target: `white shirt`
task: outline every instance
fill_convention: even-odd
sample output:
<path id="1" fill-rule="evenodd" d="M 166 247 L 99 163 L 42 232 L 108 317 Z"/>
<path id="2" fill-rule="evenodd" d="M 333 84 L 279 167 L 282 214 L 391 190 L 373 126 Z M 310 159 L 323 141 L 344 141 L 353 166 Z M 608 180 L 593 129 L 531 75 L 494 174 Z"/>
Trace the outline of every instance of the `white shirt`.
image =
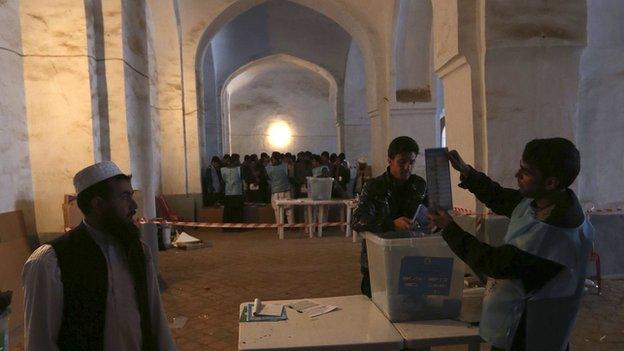
<path id="1" fill-rule="evenodd" d="M 22 276 L 25 293 L 25 325 L 25 351 L 58 351 L 57 341 L 62 322 L 63 300 L 63 286 L 55 252 L 52 246 L 46 244 L 38 248 L 29 258 L 25 264 Z M 141 340 L 140 315 L 135 297 L 134 282 L 128 268 L 128 262 L 120 247 L 113 239 L 86 224 L 89 233 L 100 248 L 107 262 L 108 278 L 108 285 L 104 334 L 104 350 L 141 350 Z M 176 350 L 161 302 L 156 273 L 152 261 L 151 250 L 143 243 L 146 260 L 148 299 L 148 307 L 150 311 L 152 329 L 158 339 L 156 343 L 158 350 Z"/>

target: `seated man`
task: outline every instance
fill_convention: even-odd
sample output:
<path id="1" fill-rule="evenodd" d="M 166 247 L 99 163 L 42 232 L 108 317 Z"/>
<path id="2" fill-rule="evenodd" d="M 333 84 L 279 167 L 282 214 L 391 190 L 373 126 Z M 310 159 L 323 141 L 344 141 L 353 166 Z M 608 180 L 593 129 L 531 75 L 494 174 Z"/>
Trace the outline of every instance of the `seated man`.
<path id="1" fill-rule="evenodd" d="M 131 176 L 123 174 L 113 162 L 105 161 L 88 167 L 77 173 L 74 178 L 78 205 L 85 218 L 79 226 L 49 244 L 43 245 L 32 254 L 25 264 L 23 272 L 23 280 L 25 296 L 25 347 L 26 351 L 79 350 L 174 350 L 175 348 L 160 298 L 157 276 L 149 247 L 141 242 L 139 229 L 134 225 L 132 219 L 138 206 L 132 197 Z"/>
<path id="2" fill-rule="evenodd" d="M 425 180 L 418 176 L 412 174 L 412 169 L 419 151 L 418 145 L 411 137 L 401 136 L 391 142 L 388 149 L 388 160 L 389 166 L 384 174 L 365 183 L 357 206 L 353 213 L 352 222 L 353 229 L 358 232 L 368 231 L 377 233 L 381 232 L 410 230 L 412 226 L 412 219 L 419 205 L 427 202 Z M 371 290 L 367 256 L 366 241 L 363 239 L 360 262 L 361 266 L 361 272 L 363 276 L 361 286 L 362 293 L 371 298 Z"/>
<path id="3" fill-rule="evenodd" d="M 560 351 L 566 348 L 583 291 L 587 263 L 592 245 L 592 228 L 587 221 L 577 198 L 569 187 L 578 175 L 580 168 L 579 152 L 572 142 L 562 138 L 535 139 L 526 145 L 516 174 L 519 190 L 504 188 L 465 163 L 456 151 L 449 152 L 449 158 L 453 167 L 461 173 L 461 187 L 469 190 L 482 202 L 498 214 L 511 217 L 503 246 L 491 247 L 462 230 L 445 211 L 430 212 L 430 221 L 439 228 L 443 228 L 442 235 L 452 250 L 478 274 L 490 277 L 483 305 L 480 327 L 480 335 L 493 346 L 492 350 L 537 350 Z"/>

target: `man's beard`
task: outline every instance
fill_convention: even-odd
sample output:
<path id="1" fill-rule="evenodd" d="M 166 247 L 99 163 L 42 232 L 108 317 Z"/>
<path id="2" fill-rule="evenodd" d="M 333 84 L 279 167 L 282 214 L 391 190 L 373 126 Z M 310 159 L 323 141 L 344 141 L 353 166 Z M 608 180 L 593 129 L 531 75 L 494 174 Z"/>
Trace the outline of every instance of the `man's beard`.
<path id="1" fill-rule="evenodd" d="M 121 218 L 111 211 L 107 211 L 103 216 L 101 224 L 106 234 L 110 236 L 114 239 L 126 249 L 139 243 L 140 239 L 140 230 L 135 224 L 128 220 Z"/>

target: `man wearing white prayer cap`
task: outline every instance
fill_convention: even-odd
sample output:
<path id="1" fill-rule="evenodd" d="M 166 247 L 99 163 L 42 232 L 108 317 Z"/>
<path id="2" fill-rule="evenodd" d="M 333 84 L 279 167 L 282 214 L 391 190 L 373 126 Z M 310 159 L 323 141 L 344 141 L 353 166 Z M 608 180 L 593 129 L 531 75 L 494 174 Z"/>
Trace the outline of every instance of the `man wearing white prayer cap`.
<path id="1" fill-rule="evenodd" d="M 38 248 L 25 263 L 22 277 L 25 291 L 25 347 L 27 351 L 72 350 L 176 350 L 162 305 L 155 272 L 149 247 L 140 241 L 140 232 L 133 222 L 137 207 L 132 194 L 131 175 L 124 174 L 114 162 L 104 161 L 87 167 L 77 173 L 73 179 L 78 205 L 85 218 L 81 224 L 59 238 Z"/>
<path id="2" fill-rule="evenodd" d="M 364 185 L 368 180 L 372 179 L 372 170 L 371 166 L 367 164 L 367 160 L 365 156 L 360 156 L 357 161 L 358 165 L 355 180 L 353 186 L 353 194 L 360 194 L 362 190 Z"/>

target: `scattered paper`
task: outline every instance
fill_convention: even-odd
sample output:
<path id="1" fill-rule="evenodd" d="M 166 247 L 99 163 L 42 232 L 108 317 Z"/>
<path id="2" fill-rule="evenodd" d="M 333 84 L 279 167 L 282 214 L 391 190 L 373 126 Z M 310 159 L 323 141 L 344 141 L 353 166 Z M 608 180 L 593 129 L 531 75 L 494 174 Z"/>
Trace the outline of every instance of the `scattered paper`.
<path id="1" fill-rule="evenodd" d="M 336 307 L 338 306 L 328 305 L 322 305 L 307 310 L 306 313 L 307 313 L 309 317 L 315 317 L 324 314 L 328 313 L 338 308 Z"/>
<path id="2" fill-rule="evenodd" d="M 201 240 L 190 235 L 185 232 L 183 232 L 179 234 L 175 241 L 176 244 L 188 243 L 192 243 L 201 242 Z"/>
<path id="3" fill-rule="evenodd" d="M 337 309 L 337 306 L 320 304 L 311 300 L 302 300 L 290 305 L 289 307 L 295 310 L 300 313 L 306 313 L 310 318 L 315 317 L 332 311 Z"/>
<path id="4" fill-rule="evenodd" d="M 183 316 L 179 316 L 177 317 L 173 317 L 173 319 L 172 323 L 168 324 L 171 329 L 179 329 L 183 328 L 188 320 L 188 317 Z"/>
<path id="5" fill-rule="evenodd" d="M 257 297 L 254 301 L 252 314 L 255 316 L 281 316 L 285 305 L 279 304 L 265 304 L 260 301 Z"/>

